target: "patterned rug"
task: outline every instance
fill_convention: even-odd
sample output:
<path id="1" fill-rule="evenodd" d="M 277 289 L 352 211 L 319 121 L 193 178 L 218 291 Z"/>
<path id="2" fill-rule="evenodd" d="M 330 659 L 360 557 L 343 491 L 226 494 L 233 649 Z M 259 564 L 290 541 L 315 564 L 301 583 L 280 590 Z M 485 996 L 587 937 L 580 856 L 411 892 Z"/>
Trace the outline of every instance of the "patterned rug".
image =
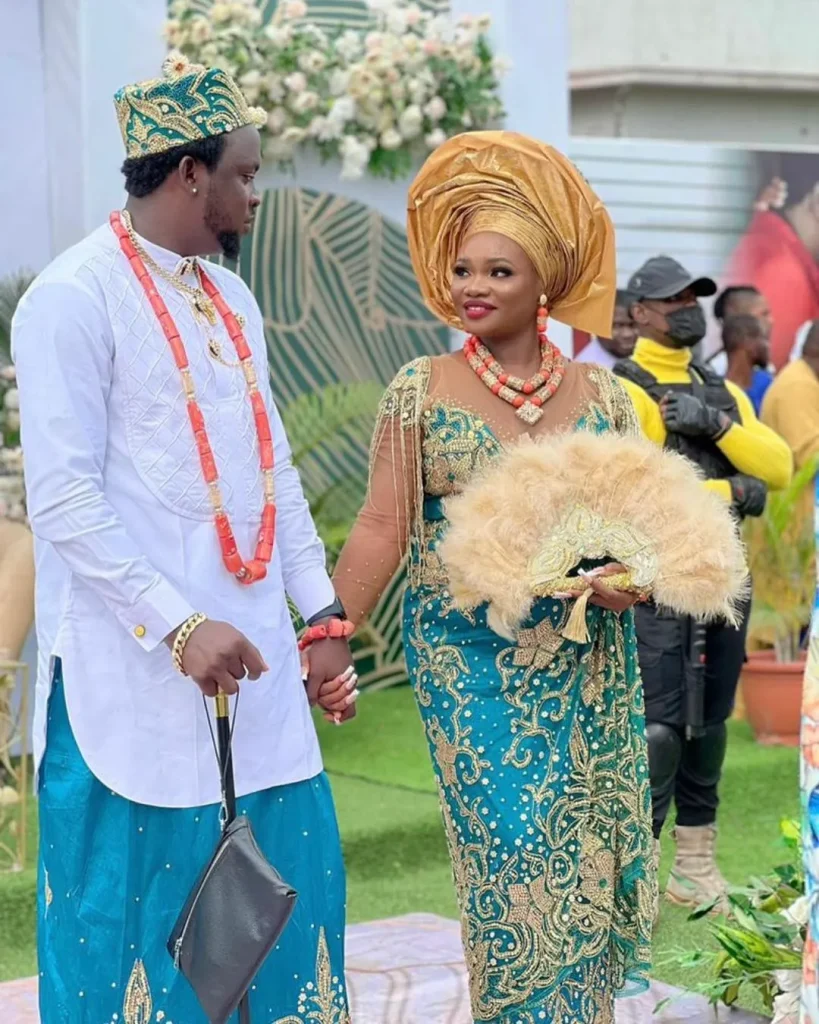
<path id="1" fill-rule="evenodd" d="M 436 916 L 420 914 L 352 926 L 348 931 L 347 970 L 354 1024 L 472 1024 L 468 1006 L 468 994 L 457 923 Z M 738 1010 L 721 1012 L 717 1017 L 700 997 L 682 996 L 656 1017 L 652 1011 L 660 1000 L 679 993 L 667 986 L 656 983 L 651 992 L 642 997 L 621 1001 L 617 1007 L 616 1024 L 711 1024 L 716 1021 L 738 1024 L 759 1024 L 764 1018 Z M 0 1023 L 5 1024 L 39 1024 L 36 1003 L 36 978 L 0 985 Z"/>

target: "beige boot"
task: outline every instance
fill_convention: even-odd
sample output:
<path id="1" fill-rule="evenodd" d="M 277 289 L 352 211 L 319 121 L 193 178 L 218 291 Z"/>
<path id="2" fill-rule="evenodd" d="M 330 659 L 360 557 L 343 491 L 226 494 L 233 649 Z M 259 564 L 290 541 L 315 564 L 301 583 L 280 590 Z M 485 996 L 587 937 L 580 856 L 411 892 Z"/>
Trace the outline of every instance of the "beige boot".
<path id="1" fill-rule="evenodd" d="M 696 827 L 677 826 L 673 832 L 677 847 L 675 859 L 666 888 L 666 898 L 672 903 L 693 908 L 711 902 L 724 896 L 729 886 L 716 864 L 715 853 L 717 830 L 715 825 Z"/>

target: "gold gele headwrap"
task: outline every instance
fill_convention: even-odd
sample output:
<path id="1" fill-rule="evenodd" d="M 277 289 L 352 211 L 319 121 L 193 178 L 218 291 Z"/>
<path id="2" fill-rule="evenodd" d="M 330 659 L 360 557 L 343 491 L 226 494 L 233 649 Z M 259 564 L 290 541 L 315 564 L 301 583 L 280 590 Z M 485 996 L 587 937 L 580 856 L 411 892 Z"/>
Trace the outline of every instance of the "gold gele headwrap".
<path id="1" fill-rule="evenodd" d="M 464 238 L 479 231 L 493 231 L 511 238 L 526 252 L 540 278 L 552 318 L 581 330 L 606 337 L 611 331 L 616 284 L 614 230 L 605 207 L 570 161 L 551 146 L 513 132 L 489 131 L 462 134 L 441 145 L 428 159 L 410 188 L 408 207 L 408 240 L 413 265 L 425 302 L 433 313 L 450 326 L 464 329 L 451 300 L 452 269 Z"/>
<path id="2" fill-rule="evenodd" d="M 181 145 L 228 132 L 249 125 L 264 126 L 267 115 L 262 108 L 250 107 L 235 82 L 224 70 L 193 64 L 180 52 L 173 52 L 162 62 L 163 77 L 123 87 L 114 95 L 118 120 L 128 158 L 137 158 L 163 152 Z"/>

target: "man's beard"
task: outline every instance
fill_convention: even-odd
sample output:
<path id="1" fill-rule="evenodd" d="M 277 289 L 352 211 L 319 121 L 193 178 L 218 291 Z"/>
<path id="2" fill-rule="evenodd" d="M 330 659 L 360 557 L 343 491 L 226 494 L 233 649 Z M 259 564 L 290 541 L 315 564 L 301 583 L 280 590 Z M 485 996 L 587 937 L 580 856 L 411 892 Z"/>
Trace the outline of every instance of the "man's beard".
<path id="1" fill-rule="evenodd" d="M 212 190 L 209 190 L 206 200 L 204 214 L 204 222 L 209 231 L 216 237 L 221 251 L 225 257 L 231 260 L 238 259 L 241 249 L 241 234 L 236 231 L 226 230 L 224 226 L 226 219 L 222 208 L 218 201 L 213 194 Z"/>

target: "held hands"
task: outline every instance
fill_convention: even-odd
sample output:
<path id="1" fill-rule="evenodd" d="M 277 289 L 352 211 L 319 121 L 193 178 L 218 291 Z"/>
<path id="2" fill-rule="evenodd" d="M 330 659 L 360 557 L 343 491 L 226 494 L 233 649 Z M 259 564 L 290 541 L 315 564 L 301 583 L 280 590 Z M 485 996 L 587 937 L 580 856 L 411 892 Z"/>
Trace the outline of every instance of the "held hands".
<path id="1" fill-rule="evenodd" d="M 660 402 L 660 410 L 663 420 L 668 431 L 692 437 L 706 437 L 716 440 L 723 435 L 731 425 L 730 419 L 721 411 L 709 406 L 695 396 L 680 392 L 668 392 Z"/>
<path id="2" fill-rule="evenodd" d="M 356 686 L 358 678 L 354 669 L 352 656 L 347 640 L 329 638 L 313 642 L 302 654 L 302 673 L 311 706 L 320 705 L 326 719 L 340 725 L 356 716 L 355 702 L 359 694 Z"/>
<path id="3" fill-rule="evenodd" d="M 626 567 L 619 563 L 609 563 L 604 566 L 593 569 L 588 572 L 580 572 L 581 576 L 590 586 L 594 593 L 589 599 L 589 603 L 620 614 L 631 608 L 642 599 L 639 595 L 629 591 L 616 590 L 606 585 L 602 580 L 607 576 L 617 575 L 626 572 Z M 553 596 L 562 599 L 575 599 L 581 596 L 581 591 L 557 594 Z"/>
<path id="4" fill-rule="evenodd" d="M 240 632 L 226 622 L 205 620 L 193 630 L 185 645 L 182 657 L 182 667 L 206 697 L 214 697 L 220 691 L 228 695 L 236 694 L 239 690 L 238 681 L 247 677 L 251 680 L 257 680 L 268 667 L 257 648 Z M 177 630 L 165 639 L 167 646 L 172 649 Z"/>

